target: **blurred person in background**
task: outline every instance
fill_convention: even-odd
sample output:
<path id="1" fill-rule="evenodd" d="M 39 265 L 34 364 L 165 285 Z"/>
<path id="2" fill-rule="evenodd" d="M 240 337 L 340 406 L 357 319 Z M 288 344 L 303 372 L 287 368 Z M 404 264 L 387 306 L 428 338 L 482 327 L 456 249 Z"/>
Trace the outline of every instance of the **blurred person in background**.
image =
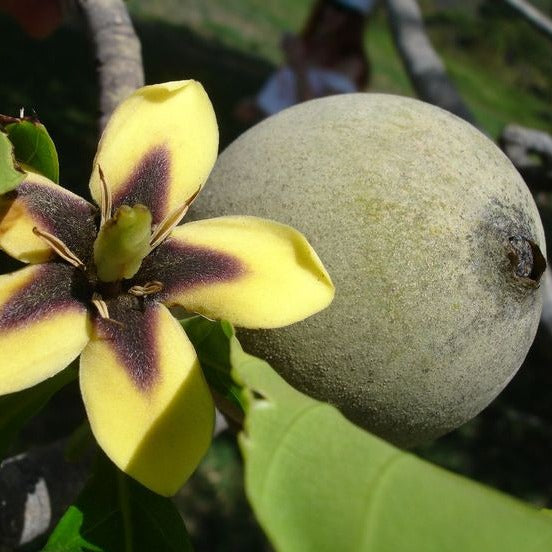
<path id="1" fill-rule="evenodd" d="M 235 111 L 236 118 L 244 124 L 252 124 L 281 110 L 300 102 L 319 97 L 362 90 L 368 86 L 370 74 L 370 64 L 363 45 L 365 31 L 369 17 L 374 10 L 377 0 L 318 0 L 314 5 L 305 26 L 299 35 L 285 34 L 280 44 L 285 60 L 284 65 L 272 75 L 268 79 L 254 98 L 247 98 L 238 104 Z"/>

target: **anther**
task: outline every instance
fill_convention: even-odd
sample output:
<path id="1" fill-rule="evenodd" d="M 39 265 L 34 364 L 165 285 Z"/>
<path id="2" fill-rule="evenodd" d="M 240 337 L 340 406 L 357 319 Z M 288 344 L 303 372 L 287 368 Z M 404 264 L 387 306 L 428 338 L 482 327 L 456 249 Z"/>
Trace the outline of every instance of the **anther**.
<path id="1" fill-rule="evenodd" d="M 184 217 L 190 206 L 200 192 L 201 188 L 199 188 L 185 203 L 168 214 L 159 224 L 155 229 L 151 237 L 150 242 L 151 251 L 154 249 L 163 242 Z"/>
<path id="2" fill-rule="evenodd" d="M 91 301 L 95 308 L 97 309 L 98 313 L 103 320 L 108 321 L 119 326 L 124 327 L 124 324 L 121 322 L 110 318 L 108 308 L 106 303 L 98 292 L 94 292 L 92 296 L 92 300 Z"/>
<path id="3" fill-rule="evenodd" d="M 93 294 L 91 302 L 96 308 L 99 314 L 102 319 L 109 319 L 109 314 L 107 305 L 103 299 L 102 299 L 101 295 L 95 292 Z"/>
<path id="4" fill-rule="evenodd" d="M 152 281 L 147 283 L 142 286 L 136 285 L 131 287 L 127 292 L 135 296 L 140 297 L 160 292 L 163 288 L 163 284 L 158 281 Z"/>
<path id="5" fill-rule="evenodd" d="M 100 180 L 100 199 L 101 215 L 100 228 L 104 225 L 106 221 L 110 219 L 112 215 L 112 198 L 111 191 L 106 182 L 104 174 L 100 166 L 98 165 L 99 174 Z"/>
<path id="6" fill-rule="evenodd" d="M 56 254 L 74 266 L 78 268 L 84 267 L 84 263 L 57 237 L 47 232 L 40 230 L 35 226 L 32 231 L 52 248 Z"/>

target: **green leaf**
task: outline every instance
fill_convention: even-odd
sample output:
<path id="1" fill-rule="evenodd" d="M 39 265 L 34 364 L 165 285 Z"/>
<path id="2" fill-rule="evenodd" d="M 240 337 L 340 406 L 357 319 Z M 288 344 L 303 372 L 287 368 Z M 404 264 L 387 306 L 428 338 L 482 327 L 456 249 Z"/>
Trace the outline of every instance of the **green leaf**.
<path id="1" fill-rule="evenodd" d="M 24 178 L 26 174 L 19 169 L 15 162 L 13 146 L 8 137 L 5 133 L 0 131 L 0 194 L 2 194 L 15 189 Z"/>
<path id="2" fill-rule="evenodd" d="M 182 519 L 170 499 L 159 496 L 137 483 L 115 467 L 104 455 L 100 453 L 94 474 L 74 505 L 70 506 L 51 535 L 43 552 L 182 552 L 191 551 L 192 547 Z"/>
<path id="3" fill-rule="evenodd" d="M 76 364 L 71 364 L 68 368 L 39 384 L 28 389 L 0 397 L 0 458 L 4 457 L 10 444 L 22 427 L 45 406 L 55 393 L 77 377 L 78 373 Z"/>
<path id="4" fill-rule="evenodd" d="M 5 129 L 14 147 L 15 157 L 17 161 L 25 166 L 57 183 L 59 182 L 59 165 L 57 152 L 53 142 L 46 129 L 39 121 L 33 118 L 26 118 L 22 119 L 18 119 L 5 125 Z"/>
<path id="5" fill-rule="evenodd" d="M 259 522 L 278 551 L 353 552 L 540 552 L 552 550 L 552 518 L 534 508 L 498 492 L 434 466 L 394 447 L 353 425 L 331 406 L 314 400 L 293 389 L 264 362 L 243 352 L 234 336 L 231 340 L 231 361 L 236 379 L 244 385 L 248 396 L 244 430 L 240 436 L 240 444 L 245 461 L 245 480 L 246 492 Z"/>
<path id="6" fill-rule="evenodd" d="M 234 381 L 231 376 L 230 351 L 230 341 L 234 334 L 234 329 L 228 321 L 212 321 L 200 316 L 194 316 L 180 321 L 195 349 L 206 378 L 211 388 L 228 401 L 241 412 L 243 412 L 242 395 L 241 389 Z"/>

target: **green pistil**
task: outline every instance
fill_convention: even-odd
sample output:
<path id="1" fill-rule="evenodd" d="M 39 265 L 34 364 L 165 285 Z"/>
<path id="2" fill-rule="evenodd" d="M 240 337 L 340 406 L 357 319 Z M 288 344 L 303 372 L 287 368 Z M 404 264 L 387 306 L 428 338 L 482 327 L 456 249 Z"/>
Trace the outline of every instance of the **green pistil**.
<path id="1" fill-rule="evenodd" d="M 104 282 L 112 282 L 133 277 L 139 269 L 143 259 L 150 252 L 151 224 L 152 219 L 151 214 L 147 207 L 139 204 L 132 207 L 125 205 L 118 208 L 113 217 L 106 221 L 100 230 L 94 244 L 94 259 L 98 278 Z"/>

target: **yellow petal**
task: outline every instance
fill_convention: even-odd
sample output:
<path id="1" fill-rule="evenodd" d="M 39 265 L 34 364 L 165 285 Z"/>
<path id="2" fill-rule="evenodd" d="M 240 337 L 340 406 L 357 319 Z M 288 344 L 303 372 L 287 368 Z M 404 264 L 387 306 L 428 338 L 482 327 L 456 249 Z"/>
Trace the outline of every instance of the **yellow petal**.
<path id="1" fill-rule="evenodd" d="M 0 349 L 2 356 L 0 367 L 0 395 L 14 392 L 34 385 L 54 375 L 66 367 L 82 351 L 89 339 L 89 328 L 87 311 L 83 304 L 74 297 L 74 289 L 73 268 L 67 265 L 55 263 L 30 266 L 13 273 L 0 276 Z"/>
<path id="2" fill-rule="evenodd" d="M 52 250 L 43 240 L 33 233 L 33 227 L 52 234 L 64 242 L 74 254 L 84 262 L 91 253 L 91 248 L 96 230 L 95 222 L 96 208 L 85 200 L 42 176 L 29 171 L 25 178 L 16 190 L 0 197 L 0 247 L 11 256 L 24 262 L 37 263 L 44 262 L 52 256 Z"/>
<path id="3" fill-rule="evenodd" d="M 107 185 L 112 192 L 114 209 L 124 203 L 131 205 L 141 203 L 149 208 L 156 224 L 170 212 L 180 206 L 203 185 L 215 161 L 218 147 L 218 129 L 212 105 L 203 87 L 197 81 L 190 80 L 143 87 L 135 92 L 115 110 L 102 136 L 94 163 L 90 186 L 92 195 L 98 204 L 101 196 L 99 166 L 103 171 Z"/>
<path id="4" fill-rule="evenodd" d="M 110 317 L 124 323 L 124 327 L 109 321 L 97 322 L 97 333 L 82 353 L 80 381 L 83 398 L 94 435 L 105 452 L 118 467 L 157 493 L 168 496 L 174 494 L 192 473 L 208 448 L 211 441 L 214 421 L 214 408 L 211 395 L 200 368 L 194 349 L 181 327 L 164 306 L 146 302 L 143 312 L 124 305 L 109 304 Z"/>
<path id="5" fill-rule="evenodd" d="M 211 318 L 226 319 L 238 326 L 253 328 L 267 328 L 284 326 L 303 319 L 327 307 L 334 297 L 334 287 L 320 260 L 303 235 L 288 226 L 265 219 L 233 216 L 192 222 L 176 228 L 169 239 L 151 253 L 144 261 L 141 269 L 133 280 L 139 283 L 155 279 L 165 286 L 158 299 L 170 305 L 177 304 L 192 312 L 196 312 Z"/>

